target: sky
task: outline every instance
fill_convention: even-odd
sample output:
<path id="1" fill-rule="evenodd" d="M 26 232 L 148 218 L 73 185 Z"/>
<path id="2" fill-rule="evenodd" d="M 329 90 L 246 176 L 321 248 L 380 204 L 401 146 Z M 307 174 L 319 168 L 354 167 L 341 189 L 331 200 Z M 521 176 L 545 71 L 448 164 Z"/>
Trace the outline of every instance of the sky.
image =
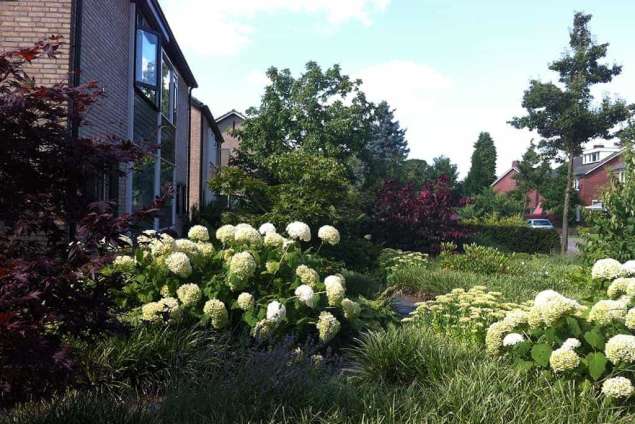
<path id="1" fill-rule="evenodd" d="M 539 136 L 510 126 L 507 121 L 523 113 L 521 105 L 522 96 L 531 79 L 556 80 L 546 67 L 566 50 L 574 11 L 592 13 L 591 29 L 598 42 L 609 42 L 608 60 L 624 66 L 624 71 L 614 82 L 597 88 L 595 94 L 617 96 L 635 103 L 635 1 L 630 0 L 317 0 L 159 0 L 199 85 L 193 94 L 209 106 L 216 117 L 232 109 L 243 111 L 258 104 L 267 82 L 265 72 L 268 67 L 289 68 L 297 77 L 307 61 L 317 61 L 324 69 L 338 63 L 344 73 L 364 81 L 363 88 L 371 101 L 387 100 L 407 134 L 411 157 L 430 161 L 441 154 L 450 157 L 464 176 L 469 169 L 473 144 L 481 131 L 488 131 L 494 139 L 498 153 L 498 172 L 504 172 L 526 149 L 531 139 Z"/>

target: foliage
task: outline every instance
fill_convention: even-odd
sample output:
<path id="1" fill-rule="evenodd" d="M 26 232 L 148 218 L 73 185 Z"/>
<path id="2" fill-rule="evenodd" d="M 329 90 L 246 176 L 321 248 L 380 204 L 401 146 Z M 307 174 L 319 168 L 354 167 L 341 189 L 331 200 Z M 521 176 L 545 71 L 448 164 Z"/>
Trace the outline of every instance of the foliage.
<path id="1" fill-rule="evenodd" d="M 69 382 L 76 370 L 72 351 L 66 341 L 68 337 L 90 338 L 99 332 L 113 327 L 112 304 L 107 291 L 119 281 L 96 276 L 96 271 L 111 260 L 111 249 L 124 243 L 120 235 L 130 230 L 131 223 L 141 221 L 153 213 L 162 202 L 157 202 L 153 209 L 141 211 L 132 216 L 115 214 L 115 204 L 94 203 L 86 181 L 117 168 L 119 163 L 142 159 L 145 153 L 128 142 L 112 139 L 101 140 L 72 137 L 69 123 L 79 126 L 87 109 L 97 100 L 99 90 L 94 83 L 71 87 L 64 83 L 48 87 L 39 86 L 24 70 L 26 64 L 43 56 L 54 58 L 60 44 L 56 36 L 28 48 L 0 53 L 0 169 L 0 178 L 5 184 L 0 185 L 0 353 L 0 406 L 19 400 L 45 395 Z"/>
<path id="2" fill-rule="evenodd" d="M 432 164 L 428 164 L 425 160 L 419 159 L 409 159 L 403 162 L 399 174 L 399 181 L 404 184 L 412 184 L 416 187 L 420 187 L 430 182 L 432 182 L 443 176 L 448 178 L 449 183 L 453 190 L 458 191 L 458 166 L 452 162 L 448 157 L 442 156 L 434 158 Z"/>
<path id="3" fill-rule="evenodd" d="M 371 131 L 371 139 L 368 144 L 368 149 L 370 153 L 370 158 L 371 176 L 377 178 L 396 177 L 400 167 L 408 156 L 409 150 L 405 135 L 406 131 L 400 127 L 399 123 L 394 116 L 394 110 L 390 108 L 387 102 L 382 101 L 375 107 L 373 111 Z"/>
<path id="4" fill-rule="evenodd" d="M 463 221 L 468 220 L 480 221 L 484 219 L 496 219 L 522 216 L 524 213 L 524 208 L 522 196 L 518 196 L 520 192 L 502 193 L 495 193 L 491 188 L 486 188 L 476 195 L 471 197 L 466 205 L 458 211 Z"/>
<path id="5" fill-rule="evenodd" d="M 439 258 L 439 262 L 442 268 L 448 270 L 479 273 L 484 274 L 506 274 L 518 271 L 519 265 L 513 262 L 511 256 L 504 253 L 495 248 L 471 244 L 467 244 L 463 246 L 464 253 L 460 254 L 456 253 L 457 246 L 452 243 L 444 243 Z"/>
<path id="6" fill-rule="evenodd" d="M 471 235 L 470 237 L 471 241 L 479 245 L 491 247 L 509 252 L 538 253 L 550 254 L 558 249 L 559 245 L 559 236 L 556 230 L 539 229 L 528 227 L 525 220 L 516 223 L 517 219 L 508 219 L 491 223 L 486 220 L 482 225 L 476 224 L 466 223 Z"/>
<path id="7" fill-rule="evenodd" d="M 625 183 L 620 183 L 614 176 L 602 197 L 603 210 L 587 214 L 585 220 L 588 226 L 581 233 L 582 237 L 581 249 L 585 259 L 590 262 L 606 257 L 611 257 L 621 261 L 625 261 L 635 258 L 635 156 L 632 150 L 632 144 L 628 142 L 624 151 L 625 177 Z"/>
<path id="8" fill-rule="evenodd" d="M 559 74 L 559 84 L 542 82 L 534 79 L 524 94 L 522 105 L 527 111 L 527 115 L 515 118 L 510 122 L 513 126 L 537 131 L 543 137 L 539 144 L 539 148 L 547 157 L 554 158 L 563 153 L 567 162 L 563 217 L 562 252 L 566 252 L 568 240 L 568 221 L 573 178 L 573 157 L 580 154 L 584 143 L 595 138 L 608 138 L 612 129 L 618 124 L 626 120 L 630 114 L 629 107 L 621 100 L 613 101 L 606 96 L 596 107 L 591 88 L 597 84 L 609 82 L 623 70 L 617 65 L 609 66 L 599 62 L 607 55 L 608 43 L 596 45 L 588 28 L 591 16 L 579 12 L 574 15 L 573 27 L 570 32 L 570 49 L 561 58 L 550 65 L 549 69 Z"/>
<path id="9" fill-rule="evenodd" d="M 561 220 L 564 215 L 563 207 L 566 187 L 567 171 L 567 164 L 565 163 L 554 170 L 544 178 L 539 190 L 543 200 L 543 208 L 558 219 Z M 576 191 L 572 191 L 570 194 L 569 207 L 567 215 L 569 224 L 574 223 L 576 218 L 575 213 L 576 208 L 581 204 L 580 200 Z"/>
<path id="10" fill-rule="evenodd" d="M 477 140 L 474 145 L 474 150 L 471 159 L 471 167 L 464 183 L 465 191 L 466 195 L 471 195 L 479 193 L 484 189 L 487 189 L 496 179 L 496 162 L 497 156 L 495 144 L 489 133 L 485 132 L 481 132 Z"/>
<path id="11" fill-rule="evenodd" d="M 486 330 L 492 323 L 505 317 L 507 312 L 517 309 L 527 309 L 528 305 L 522 305 L 503 301 L 501 292 L 488 291 L 485 286 L 474 286 L 470 289 L 456 288 L 446 294 L 437 296 L 432 300 L 426 301 L 419 304 L 409 317 L 402 320 L 408 322 L 414 322 L 431 327 L 438 332 L 458 337 L 463 340 L 472 340 L 476 342 L 484 342 Z"/>
<path id="12" fill-rule="evenodd" d="M 446 177 L 441 177 L 433 182 L 428 183 L 417 191 L 412 184 L 402 185 L 397 182 L 386 182 L 378 195 L 375 205 L 373 221 L 377 239 L 391 247 L 428 252 L 435 252 L 439 250 L 440 244 L 446 241 L 456 241 L 464 237 L 464 232 L 458 221 L 456 211 L 459 201 L 452 193 L 449 181 Z"/>
<path id="13" fill-rule="evenodd" d="M 425 268 L 429 266 L 429 255 L 418 252 L 411 252 L 387 248 L 382 250 L 382 252 L 378 260 L 379 267 L 389 285 L 392 285 L 392 275 L 405 268 Z"/>
<path id="14" fill-rule="evenodd" d="M 514 174 L 514 178 L 517 184 L 517 191 L 524 196 L 523 212 L 527 210 L 528 195 L 532 192 L 537 191 L 542 194 L 541 189 L 546 179 L 551 177 L 552 172 L 550 164 L 548 160 L 544 160 L 539 153 L 533 140 L 531 140 L 530 145 L 523 155 L 521 159 L 517 164 L 518 173 Z"/>

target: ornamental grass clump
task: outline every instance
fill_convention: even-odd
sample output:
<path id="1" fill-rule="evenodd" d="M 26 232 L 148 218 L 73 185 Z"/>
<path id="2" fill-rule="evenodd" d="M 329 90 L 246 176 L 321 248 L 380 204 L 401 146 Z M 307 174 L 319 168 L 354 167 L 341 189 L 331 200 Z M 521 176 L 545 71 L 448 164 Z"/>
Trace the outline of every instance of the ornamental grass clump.
<path id="1" fill-rule="evenodd" d="M 602 382 L 601 392 L 608 397 L 618 399 L 629 398 L 633 393 L 632 381 L 635 377 L 635 324 L 635 307 L 632 279 L 623 277 L 622 265 L 612 259 L 602 259 L 593 266 L 593 279 L 609 284 L 607 294 L 612 299 L 601 299 L 589 308 L 552 290 L 545 290 L 536 296 L 524 319 L 517 319 L 512 312 L 503 319 L 494 323 L 488 328 L 485 342 L 487 351 L 490 355 L 509 358 L 518 367 L 524 369 L 550 369 L 556 377 Z"/>
<path id="2" fill-rule="evenodd" d="M 271 340 L 292 333 L 296 338 L 313 337 L 325 344 L 330 342 L 342 332 L 358 331 L 364 327 L 361 317 L 368 302 L 358 302 L 346 294 L 346 281 L 334 264 L 320 256 L 318 251 L 302 248 L 303 243 L 312 240 L 310 227 L 303 222 L 293 222 L 287 226 L 287 235 L 279 234 L 271 223 L 265 223 L 257 229 L 249 224 L 227 225 L 220 227 L 214 234 L 216 240 L 210 240 L 210 233 L 205 227 L 193 226 L 188 233 L 189 239 L 174 240 L 171 236 L 149 232 L 140 236 L 138 247 L 120 258 L 111 268 L 119 272 L 126 283 L 119 295 L 122 306 L 140 306 L 140 319 L 150 325 L 167 325 L 176 321 L 211 327 L 219 331 L 228 331 L 241 336 L 249 335 L 261 341 Z M 318 232 L 318 237 L 323 243 L 334 245 L 340 242 L 340 232 L 332 226 L 323 226 Z"/>

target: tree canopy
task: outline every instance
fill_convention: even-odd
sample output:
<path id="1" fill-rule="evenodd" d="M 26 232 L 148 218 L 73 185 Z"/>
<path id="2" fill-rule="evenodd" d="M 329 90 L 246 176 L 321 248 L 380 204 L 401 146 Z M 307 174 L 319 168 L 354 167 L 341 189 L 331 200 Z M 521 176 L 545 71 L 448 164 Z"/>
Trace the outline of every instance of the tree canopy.
<path id="1" fill-rule="evenodd" d="M 487 132 L 481 132 L 477 140 L 474 145 L 474 150 L 471 159 L 471 167 L 464 183 L 465 191 L 466 195 L 472 195 L 480 193 L 483 189 L 490 186 L 496 179 L 496 167 L 497 153 L 495 145 L 491 135 Z"/>

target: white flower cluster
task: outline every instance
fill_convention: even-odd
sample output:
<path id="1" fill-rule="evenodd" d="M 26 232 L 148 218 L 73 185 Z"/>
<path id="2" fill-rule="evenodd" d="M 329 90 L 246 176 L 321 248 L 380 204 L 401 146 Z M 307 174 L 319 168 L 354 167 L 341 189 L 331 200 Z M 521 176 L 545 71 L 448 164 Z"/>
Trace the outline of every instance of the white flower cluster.
<path id="1" fill-rule="evenodd" d="M 223 302 L 217 299 L 209 299 L 205 304 L 203 310 L 204 314 L 210 318 L 211 324 L 213 328 L 218 330 L 223 328 L 229 323 L 228 316 L 228 312 Z"/>
<path id="2" fill-rule="evenodd" d="M 217 229 L 216 234 L 216 238 L 224 245 L 229 243 L 233 241 L 236 229 L 233 225 L 225 225 Z"/>
<path id="3" fill-rule="evenodd" d="M 614 398 L 618 399 L 623 398 L 628 398 L 633 395 L 635 390 L 631 382 L 628 378 L 622 377 L 613 377 L 605 380 L 602 386 L 602 393 L 606 396 L 610 398 Z"/>
<path id="4" fill-rule="evenodd" d="M 136 260 L 130 256 L 124 255 L 115 257 L 113 263 L 113 267 L 116 271 L 124 273 L 130 273 L 134 271 L 136 266 Z"/>
<path id="5" fill-rule="evenodd" d="M 195 257 L 199 255 L 200 251 L 198 245 L 192 241 L 187 239 L 177 239 L 174 243 L 174 249 L 176 252 L 180 252 L 184 253 L 190 257 Z"/>
<path id="6" fill-rule="evenodd" d="M 190 284 L 186 284 L 179 287 L 176 292 L 178 298 L 183 305 L 186 306 L 197 304 L 201 299 L 202 293 L 198 285 L 192 283 Z"/>
<path id="7" fill-rule="evenodd" d="M 162 234 L 157 238 L 151 240 L 149 244 L 150 250 L 153 256 L 157 257 L 160 256 L 167 255 L 174 251 L 175 241 L 172 237 L 167 234 Z"/>
<path id="8" fill-rule="evenodd" d="M 622 267 L 624 276 L 631 277 L 631 276 L 635 276 L 635 260 L 630 260 L 626 262 L 622 265 Z"/>
<path id="9" fill-rule="evenodd" d="M 234 241 L 237 243 L 255 247 L 259 246 L 262 242 L 262 237 L 259 232 L 255 228 L 248 224 L 238 224 L 235 228 L 234 237 Z"/>
<path id="10" fill-rule="evenodd" d="M 318 237 L 324 242 L 332 246 L 337 245 L 340 241 L 340 234 L 338 230 L 334 227 L 329 225 L 325 225 L 318 229 Z"/>
<path id="11" fill-rule="evenodd" d="M 210 257 L 214 255 L 215 251 L 214 245 L 212 243 L 208 242 L 197 242 L 196 245 L 200 254 L 204 257 Z"/>
<path id="12" fill-rule="evenodd" d="M 537 295 L 534 301 L 534 306 L 529 310 L 528 317 L 528 322 L 531 328 L 536 328 L 543 324 L 550 326 L 554 324 L 559 319 L 564 316 L 572 314 L 579 314 L 583 309 L 581 305 L 576 301 L 568 298 L 552 290 L 545 290 Z"/>
<path id="13" fill-rule="evenodd" d="M 578 367 L 580 363 L 580 358 L 574 350 L 564 347 L 555 350 L 551 353 L 549 361 L 550 365 L 554 372 L 558 373 L 572 370 Z"/>
<path id="14" fill-rule="evenodd" d="M 265 246 L 275 248 L 280 248 L 284 246 L 285 241 L 284 237 L 283 237 L 277 233 L 273 232 L 269 232 L 265 234 L 264 238 L 264 242 Z"/>
<path id="15" fill-rule="evenodd" d="M 155 302 L 151 302 L 143 305 L 141 309 L 142 313 L 142 320 L 155 323 L 163 321 L 166 316 L 172 319 L 178 319 L 180 316 L 180 307 L 177 299 L 171 297 L 167 297 Z"/>
<path id="16" fill-rule="evenodd" d="M 509 333 L 511 334 L 507 334 L 503 339 L 502 344 L 505 347 L 515 346 L 515 345 L 520 343 L 524 341 L 524 336 L 518 333 Z"/>
<path id="17" fill-rule="evenodd" d="M 614 321 L 624 321 L 626 317 L 628 300 L 622 299 L 620 300 L 601 300 L 594 304 L 589 312 L 588 321 L 603 325 L 607 325 Z"/>
<path id="18" fill-rule="evenodd" d="M 257 266 L 256 262 L 252 254 L 248 252 L 241 252 L 233 255 L 230 261 L 229 266 L 229 273 L 241 280 L 245 280 L 251 278 L 254 274 L 256 270 Z"/>
<path id="19" fill-rule="evenodd" d="M 255 305 L 255 301 L 254 297 L 250 293 L 244 292 L 238 296 L 236 303 L 241 310 L 246 311 L 253 309 Z"/>
<path id="20" fill-rule="evenodd" d="M 190 261 L 188 257 L 185 253 L 180 252 L 176 252 L 170 254 L 165 260 L 165 264 L 171 272 L 182 278 L 186 278 L 191 275 L 192 269 Z"/>
<path id="21" fill-rule="evenodd" d="M 278 301 L 273 301 L 267 305 L 266 318 L 270 321 L 277 324 L 284 320 L 286 317 L 286 307 Z"/>
<path id="22" fill-rule="evenodd" d="M 270 233 L 277 233 L 276 227 L 271 223 L 268 222 L 261 225 L 258 230 L 260 234 L 264 236 Z"/>
<path id="23" fill-rule="evenodd" d="M 328 303 L 331 306 L 339 306 L 344 298 L 345 296 L 345 290 L 344 286 L 343 281 L 339 276 L 330 276 L 325 279 L 324 284 L 325 284 Z"/>
<path id="24" fill-rule="evenodd" d="M 620 334 L 615 336 L 608 340 L 605 346 L 605 354 L 609 361 L 614 364 L 631 364 L 635 363 L 635 336 L 631 335 Z"/>
<path id="25" fill-rule="evenodd" d="M 319 300 L 319 295 L 315 294 L 311 286 L 305 284 L 300 286 L 295 289 L 295 295 L 298 297 L 299 301 L 303 303 L 310 308 L 314 308 Z"/>
<path id="26" fill-rule="evenodd" d="M 321 312 L 316 326 L 318 330 L 319 335 L 319 339 L 324 343 L 328 342 L 334 338 L 340 330 L 341 326 L 340 322 L 329 312 L 325 311 Z"/>
<path id="27" fill-rule="evenodd" d="M 635 278 L 618 278 L 609 285 L 607 291 L 607 295 L 612 299 L 616 299 L 624 295 L 627 295 L 631 297 L 635 296 Z"/>
<path id="28" fill-rule="evenodd" d="M 290 238 L 294 240 L 298 240 L 302 241 L 307 242 L 311 241 L 311 234 L 310 227 L 306 224 L 302 222 L 297 221 L 291 223 L 286 227 L 286 231 Z"/>
<path id="29" fill-rule="evenodd" d="M 296 274 L 300 279 L 302 283 L 314 287 L 319 283 L 320 279 L 319 275 L 317 271 L 305 265 L 301 265 L 296 268 Z"/>
<path id="30" fill-rule="evenodd" d="M 629 310 L 626 315 L 625 319 L 625 323 L 626 327 L 632 330 L 635 330 L 635 307 Z"/>
<path id="31" fill-rule="evenodd" d="M 341 301 L 341 306 L 344 313 L 345 318 L 349 320 L 355 319 L 361 312 L 361 307 L 358 303 L 346 298 Z"/>
<path id="32" fill-rule="evenodd" d="M 192 226 L 188 232 L 188 238 L 194 241 L 201 242 L 207 242 L 210 238 L 209 233 L 207 228 L 201 225 Z"/>
<path id="33" fill-rule="evenodd" d="M 623 269 L 622 265 L 619 261 L 609 258 L 597 260 L 592 268 L 592 278 L 602 280 L 613 280 L 623 275 Z"/>

